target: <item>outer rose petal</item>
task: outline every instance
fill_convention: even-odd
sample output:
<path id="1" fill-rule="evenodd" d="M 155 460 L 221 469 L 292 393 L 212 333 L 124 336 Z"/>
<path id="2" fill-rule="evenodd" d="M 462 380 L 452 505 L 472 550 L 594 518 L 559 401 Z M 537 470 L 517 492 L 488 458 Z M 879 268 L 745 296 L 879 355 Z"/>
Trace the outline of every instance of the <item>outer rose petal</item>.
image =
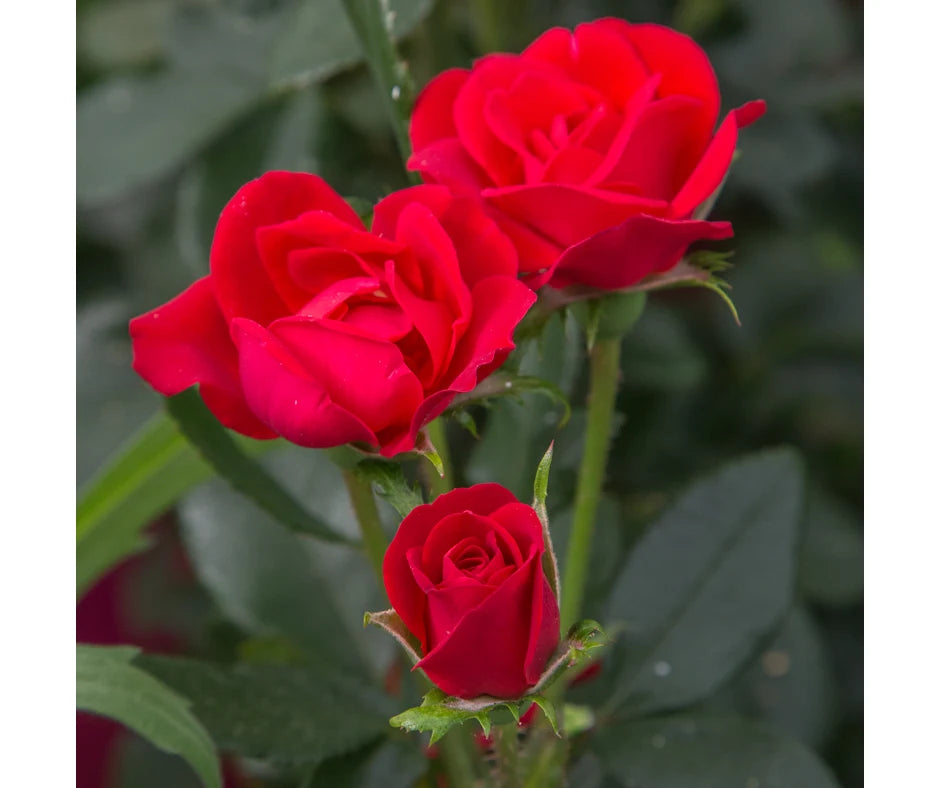
<path id="1" fill-rule="evenodd" d="M 482 195 L 486 202 L 536 231 L 561 247 L 566 248 L 640 213 L 665 213 L 668 209 L 667 202 L 594 188 L 588 189 L 559 184 L 538 184 L 484 190 Z"/>
<path id="2" fill-rule="evenodd" d="M 445 692 L 458 697 L 471 698 L 484 694 L 504 698 L 518 698 L 534 683 L 550 654 L 530 648 L 531 640 L 549 642 L 551 637 L 541 638 L 542 629 L 553 626 L 554 638 L 557 644 L 558 620 L 546 616 L 542 604 L 543 595 L 540 586 L 547 586 L 541 563 L 542 551 L 533 551 L 524 564 L 477 607 L 466 613 L 449 637 L 437 645 L 415 666 L 422 668 L 433 682 Z M 527 659 L 531 656 L 543 658 L 542 664 Z"/>
<path id="3" fill-rule="evenodd" d="M 675 265 L 692 242 L 700 240 L 720 240 L 733 236 L 730 222 L 711 222 L 694 220 L 676 221 L 641 214 L 569 248 L 562 256 L 551 281 L 553 287 L 560 288 L 573 284 L 581 284 L 609 290 L 625 288 L 635 284 L 650 274 L 665 271 Z"/>
<path id="4" fill-rule="evenodd" d="M 409 550 L 423 545 L 434 525 L 448 515 L 469 510 L 484 517 L 509 503 L 516 502 L 516 498 L 510 491 L 498 484 L 477 484 L 470 488 L 459 488 L 438 497 L 431 503 L 418 506 L 405 517 L 387 550 L 383 564 L 383 578 L 390 602 L 409 630 L 426 646 L 427 636 L 425 628 L 425 595 L 415 581 L 406 556 Z"/>
<path id="5" fill-rule="evenodd" d="M 407 166 L 409 170 L 420 172 L 423 179 L 430 184 L 443 184 L 449 187 L 457 194 L 476 194 L 481 190 L 493 185 L 493 181 L 472 157 L 458 138 L 445 138 L 432 143 L 418 150 L 408 159 Z"/>
<path id="6" fill-rule="evenodd" d="M 274 434 L 252 414 L 245 401 L 238 375 L 238 356 L 213 293 L 210 277 L 199 280 L 166 304 L 132 320 L 129 326 L 134 356 L 133 367 L 156 391 L 168 396 L 177 394 L 198 382 L 202 399 L 223 425 L 246 435 L 257 438 L 274 438 Z"/>
<path id="7" fill-rule="evenodd" d="M 336 321 L 291 317 L 276 321 L 268 331 L 300 366 L 305 376 L 320 385 L 333 403 L 354 416 L 376 434 L 390 427 L 408 427 L 412 415 L 424 398 L 422 387 L 413 373 L 406 365 L 400 351 L 393 343 L 354 333 L 355 329 Z"/>
<path id="8" fill-rule="evenodd" d="M 468 69 L 453 68 L 442 72 L 432 79 L 420 93 L 415 102 L 409 131 L 413 149 L 417 151 L 440 139 L 457 136 L 457 130 L 454 122 L 453 109 L 458 93 L 471 73 Z"/>
<path id="9" fill-rule="evenodd" d="M 320 178 L 311 174 L 275 171 L 267 173 L 243 186 L 224 208 L 217 225 L 210 255 L 211 276 L 220 308 L 225 318 L 248 317 L 264 325 L 289 313 L 287 308 L 272 284 L 257 249 L 255 235 L 258 228 L 290 220 L 308 211 L 321 210 L 334 214 L 347 223 L 362 228 L 359 218 L 340 196 Z"/>
<path id="10" fill-rule="evenodd" d="M 752 101 L 731 112 L 722 123 L 705 153 L 670 205 L 670 217 L 683 218 L 688 216 L 718 188 L 729 168 L 735 150 L 738 129 L 750 124 L 763 115 L 766 108 L 765 101 Z"/>
<path id="11" fill-rule="evenodd" d="M 361 420 L 332 401 L 322 384 L 310 377 L 287 349 L 263 327 L 247 319 L 236 319 L 232 324 L 233 334 L 239 351 L 240 373 L 247 401 L 255 415 L 278 434 L 299 445 L 314 448 L 334 447 L 349 442 L 379 443 L 376 436 Z"/>

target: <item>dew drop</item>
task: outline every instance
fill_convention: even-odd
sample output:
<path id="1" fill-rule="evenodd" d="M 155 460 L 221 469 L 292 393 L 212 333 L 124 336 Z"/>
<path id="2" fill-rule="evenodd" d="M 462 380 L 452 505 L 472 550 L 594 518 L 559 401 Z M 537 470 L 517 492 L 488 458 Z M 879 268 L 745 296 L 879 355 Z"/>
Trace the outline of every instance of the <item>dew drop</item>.
<path id="1" fill-rule="evenodd" d="M 656 676 L 662 678 L 671 674 L 672 670 L 672 666 L 667 661 L 658 661 L 653 666 L 653 671 Z"/>
<path id="2" fill-rule="evenodd" d="M 392 87 L 391 94 L 392 99 L 395 101 L 399 100 L 401 93 L 401 88 L 398 84 Z"/>

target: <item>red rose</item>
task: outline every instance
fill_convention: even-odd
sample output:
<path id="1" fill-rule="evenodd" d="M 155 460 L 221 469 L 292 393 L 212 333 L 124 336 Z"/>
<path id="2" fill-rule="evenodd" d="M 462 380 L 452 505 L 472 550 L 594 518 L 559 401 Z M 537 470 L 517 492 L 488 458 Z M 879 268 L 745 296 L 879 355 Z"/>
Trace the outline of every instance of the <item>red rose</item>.
<path id="1" fill-rule="evenodd" d="M 451 695 L 466 698 L 488 695 L 500 698 L 518 698 L 536 684 L 559 639 L 559 609 L 543 570 L 542 559 L 545 549 L 541 524 L 533 508 L 518 501 L 506 488 L 496 484 L 481 484 L 443 494 L 430 504 L 416 507 L 402 522 L 384 560 L 384 580 L 390 602 L 410 632 L 420 641 L 423 657 L 418 665 L 439 688 Z"/>
<path id="2" fill-rule="evenodd" d="M 173 395 L 199 382 L 202 399 L 225 426 L 258 439 L 280 435 L 297 444 L 320 448 L 355 442 L 379 448 L 385 457 L 414 448 L 419 429 L 442 412 L 457 393 L 468 391 L 500 364 L 513 347 L 512 332 L 533 301 L 533 293 L 516 280 L 517 258 L 512 244 L 472 200 L 457 199 L 441 186 L 419 186 L 392 194 L 376 206 L 371 233 L 355 213 L 322 179 L 308 173 L 270 172 L 241 188 L 222 212 L 213 240 L 209 274 L 167 304 L 131 321 L 135 370 L 162 394 Z"/>
<path id="3" fill-rule="evenodd" d="M 410 127 L 414 153 L 408 164 L 428 182 L 446 184 L 459 193 L 477 193 L 520 252 L 520 272 L 534 288 L 548 281 L 557 288 L 576 283 L 619 290 L 676 264 L 692 241 L 731 237 L 731 223 L 703 221 L 697 210 L 709 203 L 729 169 L 739 129 L 764 114 L 764 102 L 752 102 L 730 113 L 714 133 L 720 102 L 717 80 L 705 53 L 688 36 L 654 24 L 631 25 L 620 19 L 609 18 L 578 26 L 573 32 L 559 27 L 546 32 L 519 55 L 491 54 L 475 62 L 472 69 L 447 70 L 430 82 L 418 98 Z"/>

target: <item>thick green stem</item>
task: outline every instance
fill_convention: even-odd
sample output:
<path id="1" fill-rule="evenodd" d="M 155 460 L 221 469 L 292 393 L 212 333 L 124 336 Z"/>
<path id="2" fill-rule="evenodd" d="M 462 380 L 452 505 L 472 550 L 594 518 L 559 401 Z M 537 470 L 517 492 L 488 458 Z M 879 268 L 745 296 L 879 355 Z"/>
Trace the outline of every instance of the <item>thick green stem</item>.
<path id="1" fill-rule="evenodd" d="M 598 338 L 590 353 L 590 387 L 588 395 L 586 439 L 579 473 L 575 500 L 574 519 L 567 551 L 567 560 L 562 584 L 561 623 L 563 634 L 580 616 L 588 570 L 593 531 L 604 478 L 611 433 L 611 424 L 618 384 L 621 340 L 619 336 Z"/>
<path id="2" fill-rule="evenodd" d="M 403 163 L 410 157 L 411 147 L 408 133 L 410 114 L 414 97 L 414 88 L 405 63 L 399 59 L 392 36 L 388 5 L 380 0 L 343 0 L 346 13 L 359 39 L 388 116 L 391 121 L 396 141 Z M 416 173 L 409 173 L 408 178 L 415 183 L 420 182 Z"/>
<path id="3" fill-rule="evenodd" d="M 360 479 L 351 468 L 342 471 L 352 506 L 361 530 L 364 549 L 376 573 L 381 586 L 383 576 L 382 569 L 385 553 L 388 543 L 383 529 L 370 482 Z"/>

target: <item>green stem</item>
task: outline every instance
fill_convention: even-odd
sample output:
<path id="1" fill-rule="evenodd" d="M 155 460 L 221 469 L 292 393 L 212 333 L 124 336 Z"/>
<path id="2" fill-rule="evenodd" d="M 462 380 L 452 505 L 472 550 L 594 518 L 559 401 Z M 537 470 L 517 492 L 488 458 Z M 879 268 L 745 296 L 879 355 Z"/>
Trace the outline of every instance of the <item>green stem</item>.
<path id="1" fill-rule="evenodd" d="M 396 141 L 403 163 L 410 157 L 411 148 L 408 130 L 410 115 L 414 97 L 414 88 L 405 63 L 398 58 L 395 45 L 391 35 L 391 25 L 388 17 L 387 4 L 377 0 L 343 0 L 345 11 L 359 39 L 388 116 L 391 121 Z M 420 182 L 416 173 L 408 173 L 409 178 L 414 184 Z"/>
<path id="2" fill-rule="evenodd" d="M 598 338 L 590 352 L 590 386 L 588 395 L 586 439 L 579 473 L 575 500 L 574 519 L 567 551 L 567 560 L 562 584 L 561 623 L 563 634 L 580 616 L 589 565 L 590 551 L 595 519 L 604 479 L 611 434 L 611 424 L 618 384 L 621 340 L 619 336 Z"/>
<path id="3" fill-rule="evenodd" d="M 350 469 L 344 469 L 342 473 L 352 506 L 361 530 L 365 552 L 379 579 L 381 585 L 383 581 L 383 564 L 387 543 L 370 483 L 361 479 Z"/>

